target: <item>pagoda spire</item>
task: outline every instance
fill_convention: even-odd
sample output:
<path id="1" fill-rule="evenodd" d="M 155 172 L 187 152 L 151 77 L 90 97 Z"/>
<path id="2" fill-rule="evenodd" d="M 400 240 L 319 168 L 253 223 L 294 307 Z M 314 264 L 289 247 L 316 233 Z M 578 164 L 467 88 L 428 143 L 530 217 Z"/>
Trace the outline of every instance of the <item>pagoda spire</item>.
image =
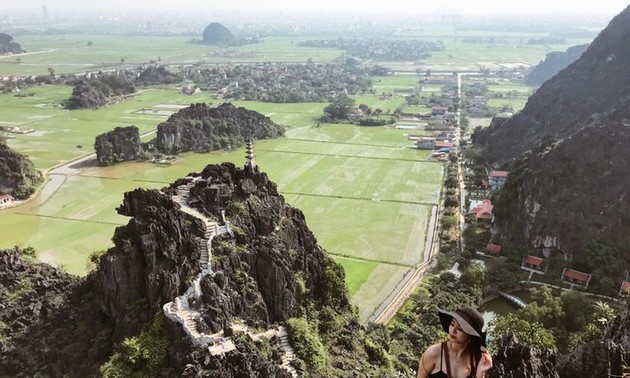
<path id="1" fill-rule="evenodd" d="M 245 168 L 248 168 L 254 171 L 256 167 L 256 164 L 254 158 L 254 150 L 253 143 L 252 139 L 247 139 L 246 144 L 246 161 Z"/>

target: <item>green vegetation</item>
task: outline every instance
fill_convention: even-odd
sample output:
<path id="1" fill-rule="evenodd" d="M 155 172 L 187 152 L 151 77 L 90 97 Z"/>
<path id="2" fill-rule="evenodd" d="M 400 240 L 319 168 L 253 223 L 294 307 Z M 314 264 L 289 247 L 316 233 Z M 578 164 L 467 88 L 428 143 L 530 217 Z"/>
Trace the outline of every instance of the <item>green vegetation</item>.
<path id="1" fill-rule="evenodd" d="M 312 326 L 310 322 L 304 318 L 292 318 L 287 320 L 291 344 L 294 348 L 297 356 L 308 364 L 312 368 L 321 368 L 327 365 L 327 353 L 318 333 L 317 328 Z"/>
<path id="2" fill-rule="evenodd" d="M 155 377 L 165 363 L 170 342 L 164 326 L 164 319 L 162 314 L 157 314 L 154 319 L 148 330 L 135 337 L 127 338 L 119 345 L 119 349 L 106 363 L 101 366 L 100 371 L 103 377 L 109 378 L 138 377 Z"/>

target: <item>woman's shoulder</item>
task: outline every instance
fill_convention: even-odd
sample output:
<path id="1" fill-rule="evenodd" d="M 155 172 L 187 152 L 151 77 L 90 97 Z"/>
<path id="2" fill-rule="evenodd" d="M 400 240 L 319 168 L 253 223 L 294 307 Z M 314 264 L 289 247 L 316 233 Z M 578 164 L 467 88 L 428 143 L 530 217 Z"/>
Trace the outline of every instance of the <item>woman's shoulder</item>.
<path id="1" fill-rule="evenodd" d="M 441 353 L 441 343 L 436 343 L 427 348 L 424 354 L 427 358 L 436 359 L 440 357 Z"/>

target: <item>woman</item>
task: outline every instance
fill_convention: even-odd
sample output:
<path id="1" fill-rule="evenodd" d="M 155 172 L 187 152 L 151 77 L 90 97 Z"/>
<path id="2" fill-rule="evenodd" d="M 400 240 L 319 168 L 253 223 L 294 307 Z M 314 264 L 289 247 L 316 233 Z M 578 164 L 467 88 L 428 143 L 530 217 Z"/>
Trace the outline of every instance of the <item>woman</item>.
<path id="1" fill-rule="evenodd" d="M 438 309 L 441 324 L 444 330 L 449 336 L 448 340 L 431 346 L 424 352 L 420 359 L 417 378 L 486 378 L 486 373 L 492 366 L 492 359 L 485 346 L 485 332 L 482 331 L 484 324 L 483 316 L 476 310 L 470 307 L 464 307 L 452 312 Z"/>

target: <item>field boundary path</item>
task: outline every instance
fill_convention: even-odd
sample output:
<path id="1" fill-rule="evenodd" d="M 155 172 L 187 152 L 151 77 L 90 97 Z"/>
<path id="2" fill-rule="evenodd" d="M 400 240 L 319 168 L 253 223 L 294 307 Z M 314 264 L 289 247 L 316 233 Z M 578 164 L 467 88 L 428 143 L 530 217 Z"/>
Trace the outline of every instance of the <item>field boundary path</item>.
<path id="1" fill-rule="evenodd" d="M 197 329 L 197 319 L 201 318 L 201 313 L 191 308 L 189 304 L 200 300 L 202 294 L 200 284 L 202 278 L 212 273 L 211 264 L 211 248 L 213 237 L 228 233 L 232 235 L 229 221 L 223 216 L 224 225 L 220 226 L 218 222 L 209 219 L 199 211 L 189 206 L 188 201 L 189 191 L 201 177 L 190 178 L 188 184 L 177 186 L 177 195 L 170 197 L 174 202 L 180 205 L 181 211 L 201 220 L 205 227 L 204 237 L 198 239 L 201 246 L 201 255 L 200 259 L 202 270 L 192 282 L 186 292 L 163 306 L 163 313 L 174 322 L 180 323 L 194 345 L 201 346 L 208 346 L 208 351 L 213 355 L 220 355 L 236 349 L 236 347 L 230 337 L 225 337 L 223 330 L 213 334 L 205 334 Z M 235 321 L 232 325 L 232 330 L 247 333 L 255 342 L 265 338 L 270 339 L 277 336 L 280 340 L 280 346 L 283 352 L 281 358 L 281 367 L 289 372 L 292 377 L 299 377 L 297 370 L 291 365 L 296 356 L 289 342 L 286 328 L 282 326 L 259 333 L 250 332 L 247 326 Z"/>
<path id="2" fill-rule="evenodd" d="M 380 324 L 386 324 L 393 318 L 404 303 L 421 281 L 426 271 L 433 266 L 432 258 L 438 243 L 437 230 L 438 232 L 437 222 L 440 215 L 440 208 L 437 206 L 433 208 L 430 221 L 428 227 L 429 231 L 427 237 L 423 262 L 420 265 L 409 270 L 393 291 L 374 312 L 370 317 L 369 321 Z"/>

